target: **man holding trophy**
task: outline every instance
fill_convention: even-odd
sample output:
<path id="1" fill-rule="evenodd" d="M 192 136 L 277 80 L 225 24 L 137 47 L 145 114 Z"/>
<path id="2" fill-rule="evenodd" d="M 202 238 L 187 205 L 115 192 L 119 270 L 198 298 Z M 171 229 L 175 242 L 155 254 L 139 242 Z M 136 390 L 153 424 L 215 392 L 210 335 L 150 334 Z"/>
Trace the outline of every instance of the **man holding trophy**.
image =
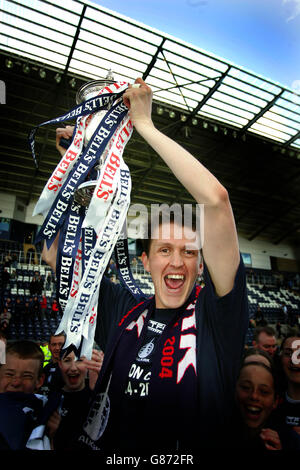
<path id="1" fill-rule="evenodd" d="M 169 222 L 162 220 L 151 228 L 151 240 L 146 240 L 142 260 L 154 283 L 155 295 L 151 299 L 112 283 L 103 275 L 97 295 L 94 289 L 92 296 L 97 299 L 98 311 L 93 331 L 97 342 L 106 355 L 95 390 L 93 403 L 77 444 L 83 447 L 106 452 L 163 453 L 194 453 L 203 448 L 220 448 L 225 442 L 234 402 L 234 388 L 240 364 L 248 322 L 246 283 L 243 263 L 240 255 L 235 223 L 228 193 L 219 181 L 200 162 L 178 144 L 160 132 L 154 125 L 151 118 L 152 104 L 152 90 L 142 79 L 138 78 L 133 85 L 128 85 L 122 95 L 122 103 L 127 108 L 131 124 L 168 166 L 177 178 L 199 205 L 204 205 L 204 241 L 200 247 L 199 236 L 191 226 L 182 226 L 175 217 Z M 123 186 L 111 204 L 122 200 L 122 207 L 128 207 L 126 192 L 130 192 L 127 169 L 119 157 L 117 145 L 107 157 L 106 179 L 102 177 L 102 184 L 94 190 L 109 200 L 118 168 Z M 56 248 L 65 243 L 56 233 L 52 245 L 45 245 L 43 257 L 53 267 L 69 264 L 61 257 L 56 259 Z M 99 254 L 92 250 L 94 258 L 92 267 L 88 268 L 88 261 L 83 275 L 86 291 L 78 289 L 73 298 L 87 299 L 89 286 L 93 287 L 92 269 L 98 269 Z M 60 138 L 79 137 L 78 129 L 69 127 L 57 129 L 57 147 L 63 156 L 66 150 L 59 146 Z M 70 305 L 72 321 L 61 323 L 77 329 L 74 313 L 82 308 L 80 300 Z M 97 237 L 97 244 L 109 244 L 108 228 Z M 203 271 L 205 285 L 202 289 L 196 285 L 197 276 Z M 69 219 L 74 221 L 82 209 L 75 207 Z M 104 214 L 95 208 L 93 215 L 104 221 Z M 121 232 L 119 228 L 113 236 L 115 244 Z M 131 131 L 128 122 L 121 138 Z M 86 221 L 82 224 L 87 231 L 90 226 Z M 76 273 L 77 252 L 73 258 Z M 85 335 L 92 344 L 94 336 Z M 112 216 L 108 227 L 115 225 Z M 67 295 L 73 295 L 71 286 Z"/>

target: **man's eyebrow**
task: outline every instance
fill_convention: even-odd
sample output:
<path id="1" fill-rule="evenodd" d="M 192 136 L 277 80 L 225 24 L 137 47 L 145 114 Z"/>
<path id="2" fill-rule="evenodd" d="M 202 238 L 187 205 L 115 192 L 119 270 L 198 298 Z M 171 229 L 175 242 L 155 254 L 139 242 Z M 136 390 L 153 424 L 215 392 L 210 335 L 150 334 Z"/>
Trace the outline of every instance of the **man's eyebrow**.
<path id="1" fill-rule="evenodd" d="M 172 247 L 173 245 L 171 241 L 165 240 L 156 240 L 156 246 L 160 247 L 161 246 L 168 246 Z M 190 243 L 186 243 L 182 248 L 188 250 L 198 251 L 201 249 L 196 245 L 191 245 Z"/>
<path id="2" fill-rule="evenodd" d="M 164 240 L 160 239 L 156 239 L 156 241 L 154 238 L 154 240 L 157 246 L 158 245 L 167 245 L 171 246 L 171 242 L 168 240 L 162 239 Z"/>

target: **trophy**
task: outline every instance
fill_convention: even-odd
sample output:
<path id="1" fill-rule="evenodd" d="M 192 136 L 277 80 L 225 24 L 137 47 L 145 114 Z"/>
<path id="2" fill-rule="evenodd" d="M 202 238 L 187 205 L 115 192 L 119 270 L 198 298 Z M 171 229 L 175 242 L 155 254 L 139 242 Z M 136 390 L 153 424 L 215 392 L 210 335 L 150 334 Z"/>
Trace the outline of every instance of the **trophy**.
<path id="1" fill-rule="evenodd" d="M 77 105 L 85 101 L 98 95 L 103 88 L 116 82 L 113 77 L 112 70 L 109 70 L 106 78 L 104 79 L 90 81 L 80 87 L 76 94 L 76 103 Z M 92 178 L 80 185 L 76 190 L 74 196 L 74 201 L 83 206 L 88 206 L 92 197 L 103 161 L 100 161 L 95 165 L 91 174 Z M 89 123 L 86 130 L 84 141 L 84 146 L 87 145 L 100 123 L 112 105 L 112 101 L 109 101 L 105 109 L 103 109 L 91 115 Z"/>
<path id="2" fill-rule="evenodd" d="M 50 177 L 35 207 L 35 212 L 45 214 L 45 219 L 38 235 L 37 241 L 45 239 L 49 248 L 59 233 L 57 256 L 57 292 L 56 296 L 63 315 L 57 331 L 66 333 L 66 348 L 75 347 L 76 353 L 91 358 L 96 321 L 98 301 L 101 280 L 117 242 L 119 247 L 117 262 L 118 266 L 126 267 L 125 286 L 134 294 L 139 295 L 138 289 L 131 278 L 130 263 L 127 247 L 126 226 L 127 211 L 130 203 L 131 181 L 130 172 L 123 158 L 124 149 L 132 134 L 133 127 L 129 117 L 128 110 L 122 99 L 122 95 L 128 87 L 128 83 L 115 81 L 110 70 L 106 78 L 88 82 L 79 89 L 76 95 L 76 106 L 63 115 L 40 124 L 30 134 L 29 142 L 34 156 L 34 136 L 37 128 L 44 125 L 67 121 L 79 117 L 72 140 L 65 153 Z"/>

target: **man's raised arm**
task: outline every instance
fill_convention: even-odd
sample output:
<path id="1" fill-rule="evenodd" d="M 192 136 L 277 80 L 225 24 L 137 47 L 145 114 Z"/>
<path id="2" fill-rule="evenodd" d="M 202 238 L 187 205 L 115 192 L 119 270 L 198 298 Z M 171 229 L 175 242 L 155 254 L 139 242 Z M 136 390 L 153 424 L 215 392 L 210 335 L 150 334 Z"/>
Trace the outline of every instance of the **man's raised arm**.
<path id="1" fill-rule="evenodd" d="M 204 204 L 204 234 L 203 255 L 218 296 L 226 295 L 233 288 L 234 280 L 240 258 L 237 233 L 228 193 L 222 184 L 215 178 L 213 174 L 185 149 L 155 128 L 151 118 L 152 98 L 152 91 L 140 77 L 136 81 L 140 88 L 131 87 L 123 94 L 124 103 L 130 108 L 130 117 L 137 131 L 165 162 L 176 177 L 193 197 L 198 204 Z"/>

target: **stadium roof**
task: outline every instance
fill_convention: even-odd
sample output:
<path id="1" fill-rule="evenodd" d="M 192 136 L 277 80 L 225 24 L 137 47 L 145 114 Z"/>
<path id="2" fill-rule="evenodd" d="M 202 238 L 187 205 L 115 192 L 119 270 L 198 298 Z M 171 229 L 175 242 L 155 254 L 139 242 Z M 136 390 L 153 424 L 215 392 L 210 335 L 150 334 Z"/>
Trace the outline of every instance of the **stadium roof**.
<path id="1" fill-rule="evenodd" d="M 228 189 L 240 232 L 250 239 L 263 235 L 277 243 L 288 238 L 299 243 L 300 219 L 300 94 L 173 37 L 87 1 L 75 0 L 31 0 L 25 1 L 1 0 L 0 54 L 1 78 L 6 83 L 7 105 L 1 119 L 1 130 L 5 129 L 8 140 L 0 146 L 3 157 L 0 174 L 0 191 L 11 191 L 28 202 L 38 197 L 57 161 L 54 129 L 40 129 L 36 138 L 39 157 L 39 169 L 35 170 L 27 142 L 28 131 L 41 122 L 60 115 L 75 105 L 75 93 L 82 84 L 90 80 L 106 77 L 109 70 L 113 71 L 114 79 L 132 81 L 141 75 L 153 89 L 155 106 L 154 111 L 155 124 L 164 132 L 181 143 L 204 163 L 223 183 Z M 137 202 L 186 202 L 190 200 L 166 168 L 135 133 L 125 150 L 125 158 L 131 169 L 133 181 L 132 201 Z"/>
<path id="2" fill-rule="evenodd" d="M 243 132 L 252 132 L 294 148 L 300 148 L 300 97 L 295 92 L 240 68 L 172 37 L 116 14 L 89 2 L 77 1 L 17 1 L 3 0 L 2 4 L 1 23 L 1 49 L 7 52 L 16 53 L 29 60 L 42 60 L 46 65 L 59 71 L 72 73 L 92 79 L 105 78 L 108 70 L 112 69 L 116 78 L 131 81 L 138 76 L 143 76 L 152 88 L 156 99 L 172 107 L 180 108 L 188 117 L 206 117 L 232 126 Z"/>

